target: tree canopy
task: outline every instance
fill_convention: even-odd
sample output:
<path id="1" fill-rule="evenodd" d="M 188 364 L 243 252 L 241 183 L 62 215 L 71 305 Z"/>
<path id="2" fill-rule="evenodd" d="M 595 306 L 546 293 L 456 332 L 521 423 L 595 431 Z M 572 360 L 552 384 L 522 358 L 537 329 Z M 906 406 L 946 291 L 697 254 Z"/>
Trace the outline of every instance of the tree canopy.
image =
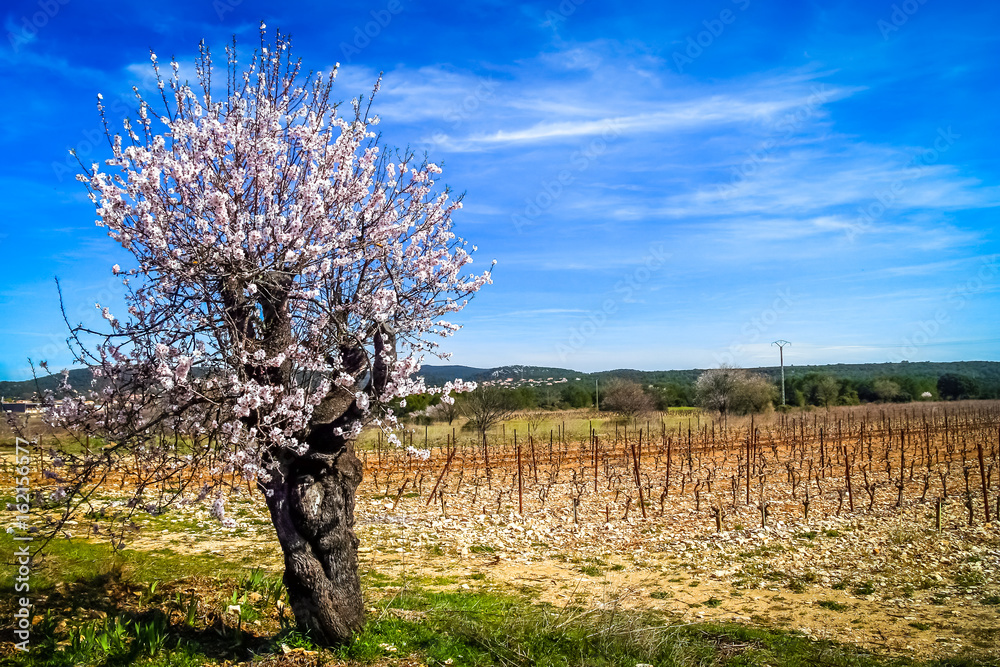
<path id="1" fill-rule="evenodd" d="M 710 369 L 701 374 L 694 385 L 698 403 L 701 407 L 717 411 L 723 416 L 730 414 L 746 414 L 763 411 L 772 405 L 776 395 L 776 388 L 764 377 L 744 370 L 723 365 L 717 369 Z"/>
<path id="2" fill-rule="evenodd" d="M 622 379 L 614 379 L 607 384 L 602 398 L 602 408 L 614 412 L 623 418 L 630 419 L 640 414 L 652 411 L 656 408 L 656 401 L 654 397 L 645 392 L 644 388 L 638 383 Z"/>

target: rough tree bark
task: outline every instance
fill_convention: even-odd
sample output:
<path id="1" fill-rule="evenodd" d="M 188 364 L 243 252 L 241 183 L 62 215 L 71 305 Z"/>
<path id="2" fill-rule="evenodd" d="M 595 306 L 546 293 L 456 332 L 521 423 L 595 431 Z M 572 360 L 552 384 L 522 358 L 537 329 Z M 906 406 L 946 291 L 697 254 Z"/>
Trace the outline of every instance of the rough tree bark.
<path id="1" fill-rule="evenodd" d="M 334 387 L 315 411 L 305 441 L 309 448 L 300 456 L 282 449 L 274 455 L 275 471 L 269 480 L 260 484 L 284 555 L 285 571 L 283 579 L 298 627 L 310 631 L 313 641 L 327 645 L 347 644 L 364 625 L 364 608 L 358 573 L 357 550 L 359 541 L 354 532 L 355 493 L 363 477 L 363 463 L 355 456 L 349 425 L 364 416 L 353 392 Z M 373 338 L 374 353 L 369 357 L 363 347 L 341 347 L 341 356 L 345 369 L 357 377 L 370 367 L 371 373 L 364 392 L 373 396 L 384 390 L 388 376 L 388 362 L 396 356 L 395 336 L 388 325 L 378 325 Z"/>
<path id="2" fill-rule="evenodd" d="M 362 479 L 362 464 L 354 454 L 352 441 L 331 434 L 328 428 L 314 430 L 310 450 L 306 455 L 282 461 L 269 482 L 262 484 L 267 497 L 267 503 L 284 556 L 285 569 L 284 580 L 297 624 L 310 632 L 314 640 L 322 644 L 336 645 L 348 642 L 364 624 L 364 611 L 357 565 L 358 539 L 353 531 L 355 492 Z"/>

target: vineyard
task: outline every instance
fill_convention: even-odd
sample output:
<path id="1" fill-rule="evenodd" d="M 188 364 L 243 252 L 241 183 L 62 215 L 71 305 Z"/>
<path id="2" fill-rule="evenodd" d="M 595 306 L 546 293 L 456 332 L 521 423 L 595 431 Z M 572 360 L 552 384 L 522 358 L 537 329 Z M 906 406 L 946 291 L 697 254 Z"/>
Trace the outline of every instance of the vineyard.
<path id="1" fill-rule="evenodd" d="M 454 431 L 442 446 L 430 447 L 427 459 L 384 445 L 380 437 L 363 455 L 369 491 L 391 499 L 393 509 L 406 497 L 449 513 L 490 515 L 514 509 L 520 516 L 570 511 L 574 523 L 626 521 L 631 518 L 651 522 L 669 519 L 679 510 L 693 514 L 718 532 L 736 526 L 766 526 L 771 522 L 802 522 L 850 513 L 882 513 L 916 503 L 935 503 L 935 528 L 940 528 L 942 502 L 957 501 L 967 512 L 967 523 L 988 522 L 1000 512 L 1000 410 L 996 403 L 984 402 L 958 406 L 926 405 L 839 410 L 720 421 L 694 416 L 669 429 L 664 422 L 590 422 L 588 437 L 576 440 L 566 436 L 564 425 L 541 434 L 537 428 L 526 434 L 503 427 L 479 443 Z"/>
<path id="2" fill-rule="evenodd" d="M 477 600 L 482 596 L 514 594 L 569 614 L 653 613 L 671 628 L 705 622 L 790 630 L 810 640 L 828 640 L 870 651 L 928 658 L 972 655 L 996 660 L 1000 630 L 1000 403 L 965 402 L 836 408 L 722 420 L 700 412 L 671 413 L 624 422 L 584 413 L 523 414 L 482 435 L 438 423 L 406 432 L 406 448 L 388 446 L 378 431 L 366 432 L 357 446 L 365 471 L 354 514 L 368 611 L 377 622 L 421 622 L 425 617 L 408 609 L 405 595 L 416 588 Z M 233 524 L 223 525 L 198 495 L 201 482 L 195 478 L 174 507 L 146 511 L 127 502 L 143 471 L 125 467 L 95 497 L 110 514 L 79 516 L 65 524 L 52 548 L 88 551 L 108 542 L 114 510 L 128 513 L 127 556 L 153 585 L 184 562 L 220 572 L 259 567 L 276 579 L 284 567 L 269 515 L 252 481 L 233 477 L 225 502 Z M 199 594 L 191 625 L 224 628 L 238 596 L 226 580 L 194 576 L 172 584 L 167 575 L 162 596 Z M 261 642 L 283 627 L 281 608 L 265 598 L 253 607 Z M 107 612 L 145 614 L 160 598 L 121 583 L 123 604 Z M 56 481 L 44 473 L 53 454 L 39 446 L 31 483 L 47 498 Z M 70 630 L 54 631 L 58 642 L 89 613 L 66 606 L 59 617 Z M 49 570 L 43 558 L 37 571 L 59 588 L 63 570 Z M 39 526 L 55 514 L 41 506 L 31 520 Z M 35 431 L 42 443 L 55 434 Z M 152 497 L 168 490 L 147 486 Z"/>
<path id="3" fill-rule="evenodd" d="M 909 655 L 936 656 L 996 648 L 1000 639 L 1000 520 L 1000 406 L 995 401 L 835 409 L 718 421 L 701 415 L 628 424 L 591 420 L 582 439 L 560 423 L 525 433 L 505 425 L 478 444 L 475 436 L 455 429 L 425 460 L 379 443 L 361 452 L 366 470 L 357 511 L 364 560 L 376 567 L 436 574 L 462 572 L 533 590 L 551 604 L 575 602 L 591 607 L 624 606 L 659 609 L 686 623 L 708 619 L 785 626 L 814 638 L 826 638 Z M 416 448 L 427 431 L 409 433 Z"/>

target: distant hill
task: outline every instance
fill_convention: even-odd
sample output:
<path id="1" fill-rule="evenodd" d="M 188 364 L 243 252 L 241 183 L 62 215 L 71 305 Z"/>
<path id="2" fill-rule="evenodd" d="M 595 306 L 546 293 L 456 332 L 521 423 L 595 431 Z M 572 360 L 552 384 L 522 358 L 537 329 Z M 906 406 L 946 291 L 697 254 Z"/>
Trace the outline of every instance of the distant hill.
<path id="1" fill-rule="evenodd" d="M 802 376 L 811 373 L 822 373 L 841 379 L 860 381 L 881 377 L 919 377 L 936 379 L 946 373 L 955 373 L 972 377 L 987 384 L 1000 383 L 1000 362 L 982 361 L 961 362 L 919 362 L 807 365 L 785 365 L 786 378 Z M 617 369 L 591 374 L 602 378 L 621 377 L 647 384 L 679 383 L 686 384 L 694 381 L 705 369 L 658 371 L 641 371 L 629 369 Z M 746 369 L 767 376 L 775 381 L 779 380 L 781 371 L 779 365 Z"/>
<path id="2" fill-rule="evenodd" d="M 558 379 L 565 378 L 571 381 L 575 378 L 582 378 L 590 375 L 573 370 L 561 368 L 520 365 L 513 365 L 490 368 L 486 369 L 459 365 L 426 365 L 421 368 L 418 375 L 423 377 L 429 386 L 439 386 L 451 380 L 460 379 L 467 381 L 477 381 L 504 380 L 508 378 L 515 380 L 546 380 L 550 378 Z"/>
<path id="3" fill-rule="evenodd" d="M 1000 362 L 982 361 L 940 362 L 904 362 L 895 363 L 835 364 L 816 366 L 809 365 L 801 366 L 785 366 L 786 378 L 790 373 L 798 375 L 814 372 L 825 373 L 839 378 L 857 380 L 865 380 L 877 377 L 900 376 L 915 376 L 936 378 L 946 373 L 966 375 L 985 382 L 1000 382 Z M 775 378 L 780 377 L 780 367 L 775 366 L 756 369 Z"/>
<path id="4" fill-rule="evenodd" d="M 457 365 L 424 365 L 419 373 L 431 385 L 459 378 L 466 380 L 484 380 L 500 378 L 546 379 L 550 377 L 565 377 L 572 381 L 577 377 L 590 380 L 598 379 L 623 378 L 647 384 L 675 383 L 684 384 L 693 382 L 705 369 L 646 371 L 631 369 L 617 369 L 588 373 L 569 369 L 531 366 L 506 366 L 488 369 Z M 946 373 L 955 373 L 969 376 L 985 382 L 1000 382 L 1000 362 L 984 361 L 964 361 L 960 362 L 919 362 L 807 365 L 785 365 L 786 377 L 804 375 L 810 373 L 823 373 L 843 379 L 864 380 L 878 377 L 901 376 L 915 376 L 936 378 Z M 777 379 L 780 375 L 780 366 L 767 366 L 747 369 Z"/>
<path id="5" fill-rule="evenodd" d="M 618 369 L 589 373 L 563 368 L 522 365 L 512 365 L 490 368 L 482 368 L 459 365 L 424 365 L 419 373 L 429 386 L 439 386 L 451 380 L 460 379 L 467 381 L 518 380 L 547 381 L 550 377 L 557 380 L 564 378 L 571 384 L 578 381 L 592 384 L 596 378 L 605 381 L 612 378 L 624 378 L 648 385 L 678 384 L 688 385 L 694 382 L 704 369 L 645 371 L 630 369 Z M 785 365 L 786 378 L 801 377 L 809 373 L 822 373 L 841 379 L 860 381 L 881 377 L 906 377 L 936 379 L 946 373 L 956 373 L 974 378 L 986 386 L 1000 386 L 1000 362 L 984 361 L 964 361 L 960 362 L 911 362 L 887 363 L 811 365 Z M 32 398 L 36 391 L 36 380 L 18 382 L 0 381 L 0 394 L 5 400 L 26 399 Z M 69 381 L 76 388 L 89 387 L 92 376 L 87 369 L 70 370 Z M 37 388 L 42 391 L 56 389 L 61 381 L 61 373 L 38 378 Z M 780 376 L 780 368 L 776 366 L 747 369 L 766 375 L 776 381 Z"/>
<path id="6" fill-rule="evenodd" d="M 663 371 L 643 371 L 631 369 L 615 369 L 591 374 L 593 377 L 608 380 L 614 378 L 620 378 L 644 384 L 689 384 L 694 382 L 704 369 L 673 370 Z"/>
<path id="7" fill-rule="evenodd" d="M 446 382 L 461 379 L 465 381 L 477 381 L 488 375 L 491 369 L 479 368 L 460 365 L 442 365 L 438 366 L 430 365 L 424 365 L 417 375 L 423 377 L 427 386 L 438 386 L 442 385 Z"/>
<path id="8" fill-rule="evenodd" d="M 57 373 L 30 380 L 22 381 L 0 381 L 0 397 L 5 401 L 33 398 L 37 392 L 43 393 L 48 390 L 56 390 L 62 382 L 62 373 Z M 90 388 L 90 384 L 93 377 L 89 369 L 74 369 L 69 371 L 68 383 L 76 389 L 85 389 Z"/>

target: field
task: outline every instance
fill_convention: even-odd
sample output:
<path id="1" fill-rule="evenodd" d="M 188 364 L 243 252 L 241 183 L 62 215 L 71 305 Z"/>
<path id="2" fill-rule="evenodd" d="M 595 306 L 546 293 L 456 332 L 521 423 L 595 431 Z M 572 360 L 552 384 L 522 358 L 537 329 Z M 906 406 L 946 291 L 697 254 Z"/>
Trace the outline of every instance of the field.
<path id="1" fill-rule="evenodd" d="M 41 659 L 58 645 L 100 665 L 126 654 L 157 664 L 197 664 L 256 659 L 258 664 L 315 664 L 319 661 L 389 664 L 899 664 L 947 659 L 954 664 L 995 664 L 1000 658 L 1000 407 L 996 401 L 830 409 L 723 420 L 688 410 L 625 423 L 586 413 L 527 414 L 506 423 L 483 441 L 457 424 L 415 427 L 406 443 L 431 449 L 426 460 L 386 447 L 377 433 L 364 434 L 358 448 L 366 468 L 356 510 L 362 571 L 372 621 L 355 644 L 338 652 L 318 651 L 289 627 L 279 580 L 281 561 L 265 509 L 248 486 L 237 486 L 229 502 L 238 527 L 227 530 L 210 518 L 207 506 L 193 503 L 138 520 L 129 547 L 119 554 L 81 536 L 100 528 L 100 518 L 79 519 L 38 567 L 37 626 Z M 120 635 L 118 653 L 98 641 Z"/>

